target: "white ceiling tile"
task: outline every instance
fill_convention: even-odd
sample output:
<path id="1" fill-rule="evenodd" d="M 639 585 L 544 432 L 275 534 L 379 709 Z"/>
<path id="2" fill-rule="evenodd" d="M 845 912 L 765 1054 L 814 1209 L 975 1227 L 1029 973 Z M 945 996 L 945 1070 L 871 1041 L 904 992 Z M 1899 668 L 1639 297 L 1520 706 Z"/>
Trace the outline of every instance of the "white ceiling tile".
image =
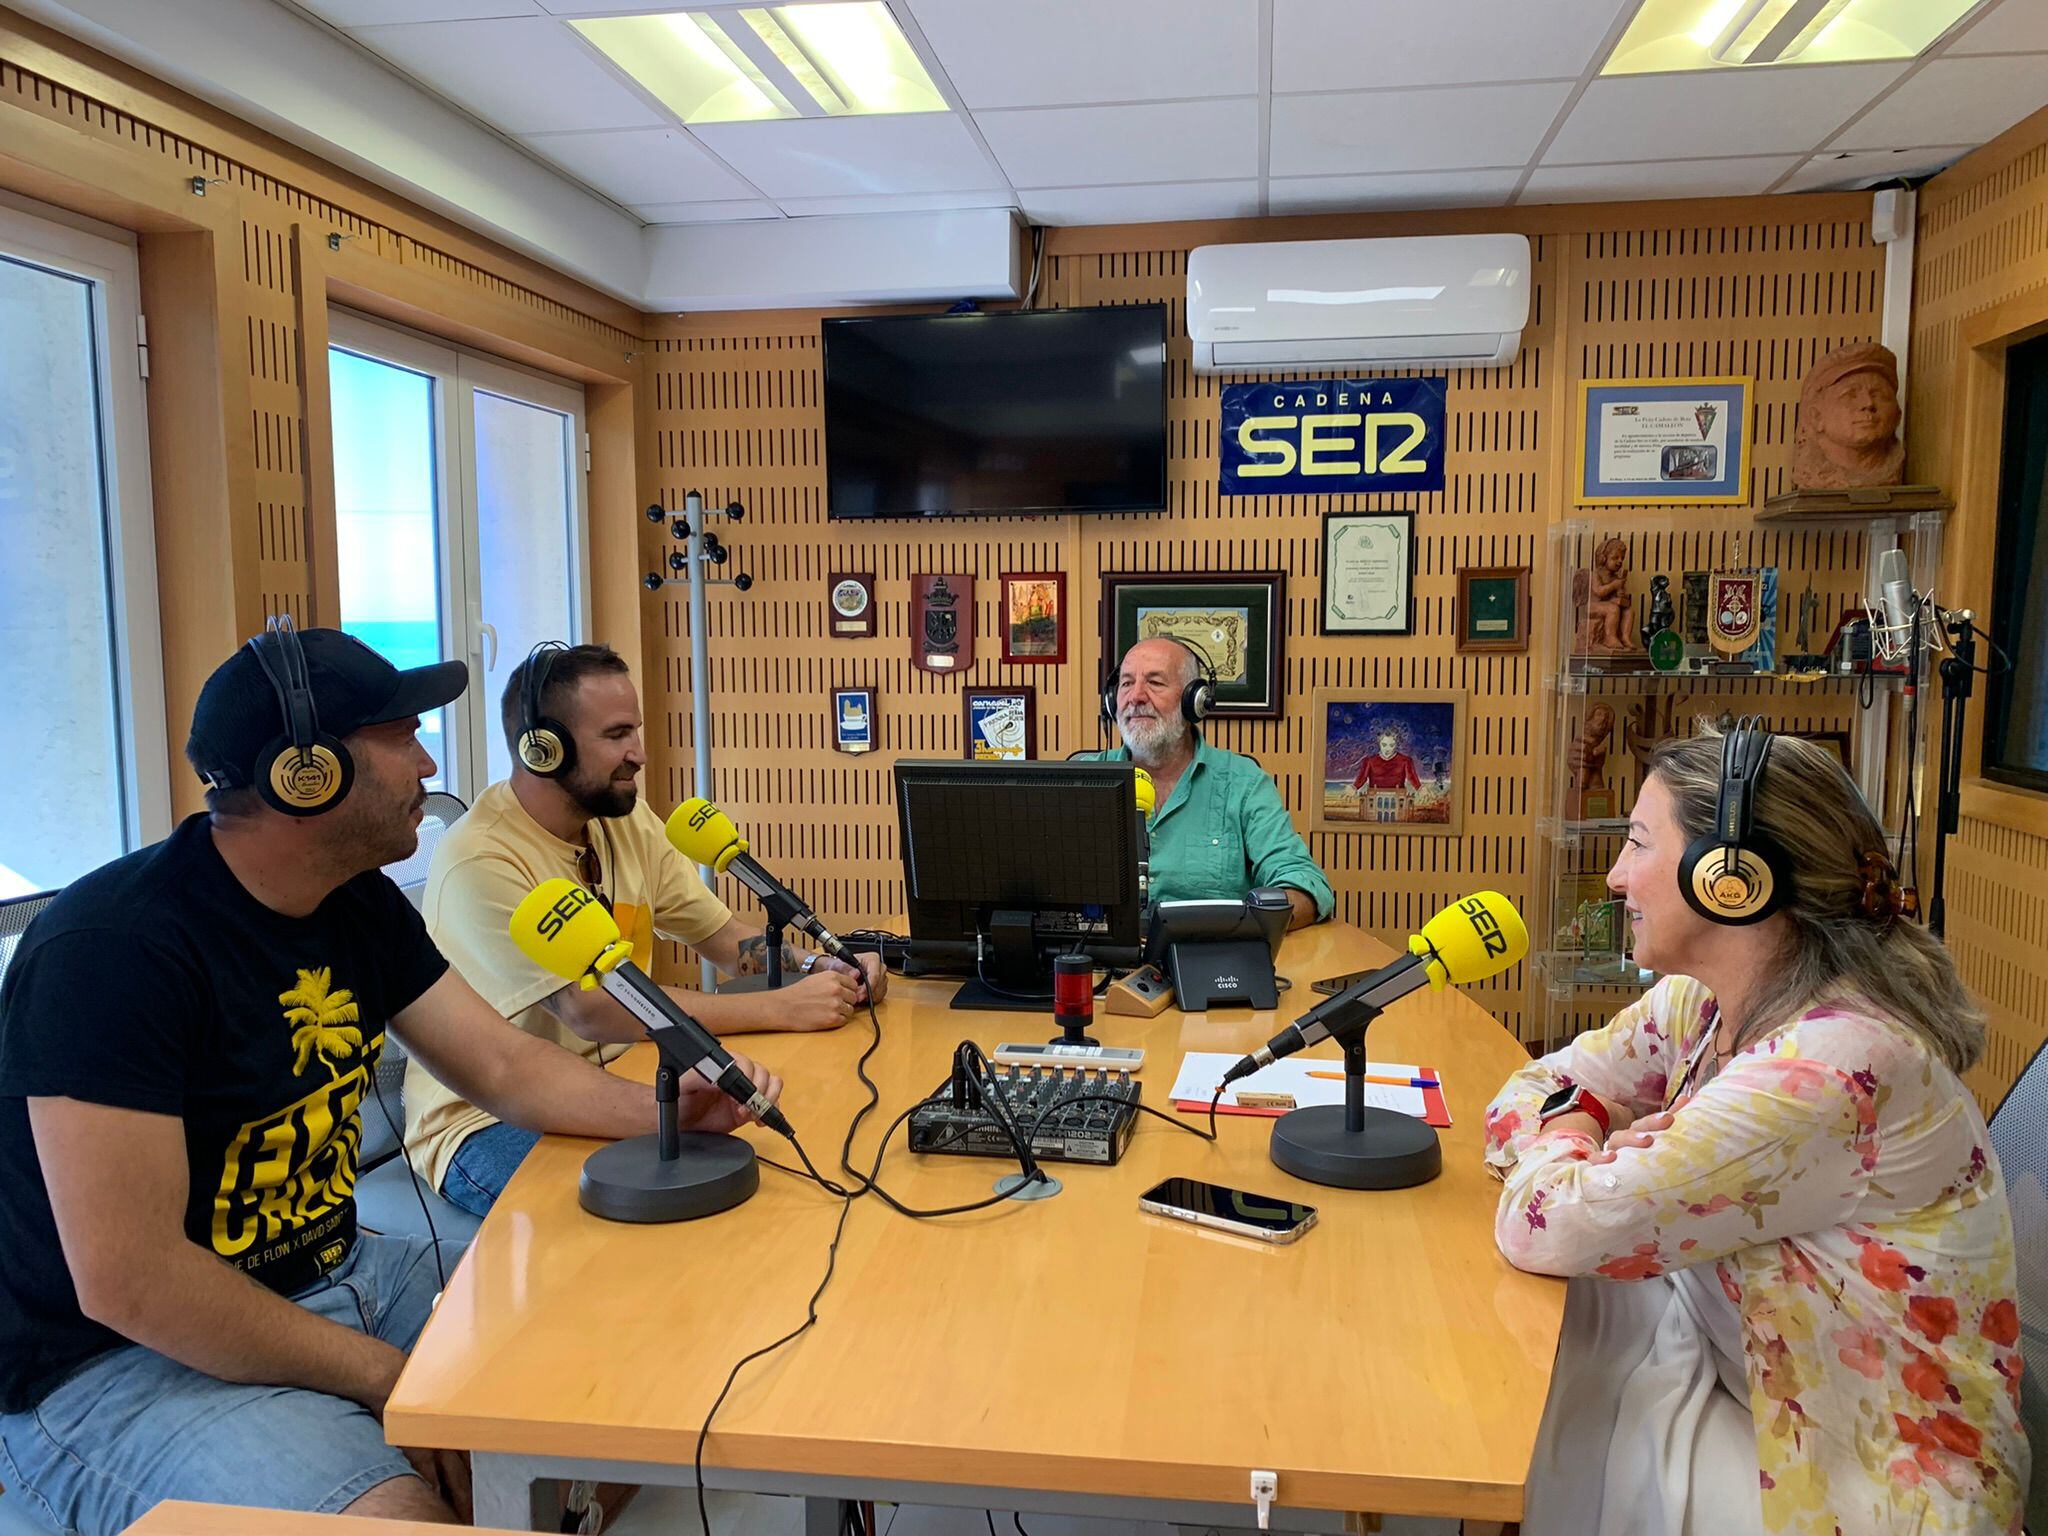
<path id="1" fill-rule="evenodd" d="M 1501 206 L 1520 179 L 1520 167 L 1485 170 L 1416 172 L 1379 175 L 1273 178 L 1269 186 L 1269 210 L 1276 215 L 1315 212 Z"/>
<path id="2" fill-rule="evenodd" d="M 1799 162 L 1796 155 L 1577 166 L 1538 166 L 1517 201 L 1522 204 L 1622 200 L 1647 200 L 1759 194 Z"/>
<path id="3" fill-rule="evenodd" d="M 745 199 L 695 202 L 640 204 L 631 207 L 634 213 L 650 224 L 683 224 L 778 218 L 780 214 L 774 203 L 763 199 Z"/>
<path id="4" fill-rule="evenodd" d="M 1019 197 L 1027 218 L 1049 225 L 1115 224 L 1258 216 L 1260 209 L 1257 180 L 1219 182 L 1047 188 L 1020 191 Z"/>
<path id="5" fill-rule="evenodd" d="M 1007 189 L 914 194 L 841 196 L 817 198 L 786 198 L 779 201 L 782 212 L 792 217 L 837 216 L 852 214 L 883 214 L 1016 207 L 1016 200 Z"/>
<path id="6" fill-rule="evenodd" d="M 538 8 L 550 14 L 562 16 L 613 15 L 644 13 L 671 13 L 693 8 L 694 0 L 534 0 Z M 723 8 L 731 8 L 729 0 L 708 0 L 708 4 Z M 706 8 L 701 4 L 695 4 L 694 8 Z"/>
<path id="7" fill-rule="evenodd" d="M 2048 50 L 2048 7 L 2037 0 L 2001 0 L 1946 50 L 1947 56 Z"/>
<path id="8" fill-rule="evenodd" d="M 1906 144 L 1953 143 L 1982 144 L 2048 103 L 2048 57 L 2037 55 L 1937 58 L 1929 62 L 1827 147 L 1834 149 L 1880 149 Z"/>
<path id="9" fill-rule="evenodd" d="M 1292 176 L 1474 168 L 1525 163 L 1573 87 L 1569 82 L 1480 86 L 1462 89 L 1412 90 L 1275 97 L 1271 106 L 1271 175 Z"/>
<path id="10" fill-rule="evenodd" d="M 1973 146 L 1955 145 L 1892 150 L 1860 151 L 1831 151 L 1812 157 L 1779 190 L 1791 192 L 1854 190 L 1889 180 L 1924 177 L 1940 171 L 1965 155 Z"/>
<path id="11" fill-rule="evenodd" d="M 1431 0 L 1427 3 L 1364 5 L 1357 0 L 1274 0 L 1272 87 L 1276 93 L 1579 77 L 1592 61 L 1622 5 L 1621 0 Z"/>
<path id="12" fill-rule="evenodd" d="M 651 129 L 523 136 L 522 141 L 539 154 L 619 202 L 629 205 L 749 198 L 754 192 L 680 129 Z"/>
<path id="13" fill-rule="evenodd" d="M 1592 81 L 1545 154 L 1544 163 L 1568 165 L 1611 161 L 1622 154 L 1634 159 L 1673 159 L 1810 151 L 1905 70 L 1905 61 L 1883 63 L 1772 67 L 1600 78 Z M 1929 142 L 1924 134 L 1912 142 Z"/>
<path id="14" fill-rule="evenodd" d="M 950 113 L 861 116 L 700 125 L 693 132 L 763 192 L 774 198 L 944 191 L 998 187 L 1003 181 L 959 118 Z"/>
<path id="15" fill-rule="evenodd" d="M 343 28 L 403 22 L 422 22 L 528 16 L 540 14 L 539 0 L 290 0 L 295 5 Z"/>
<path id="16" fill-rule="evenodd" d="M 526 19 L 439 22 L 362 28 L 352 34 L 380 55 L 500 129 L 516 134 L 585 129 L 629 128 L 660 124 L 664 119 L 580 45 L 564 24 L 539 16 Z"/>
<path id="17" fill-rule="evenodd" d="M 1032 0 L 912 0 L 911 11 L 951 82 L 969 108 L 1061 105 L 1251 94 L 1258 91 L 1258 0 Z"/>
<path id="18" fill-rule="evenodd" d="M 1258 173 L 1258 108 L 1255 99 L 976 113 L 975 121 L 1013 186 L 1055 187 L 1256 177 Z"/>

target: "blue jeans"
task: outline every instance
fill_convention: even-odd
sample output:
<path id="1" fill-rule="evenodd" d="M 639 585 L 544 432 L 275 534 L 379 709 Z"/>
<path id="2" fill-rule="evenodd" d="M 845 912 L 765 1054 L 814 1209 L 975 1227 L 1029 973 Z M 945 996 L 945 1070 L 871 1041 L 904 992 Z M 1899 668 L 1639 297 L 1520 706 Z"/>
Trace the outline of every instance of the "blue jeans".
<path id="1" fill-rule="evenodd" d="M 402 1453 L 388 1444 L 377 1416 L 353 1401 L 304 1389 L 231 1383 L 203 1374 L 136 1344 L 96 1357 L 26 1412 L 0 1416 L 0 1482 L 41 1522 L 59 1531 L 114 1536 L 165 1498 L 335 1514 L 373 1487 L 413 1472 Z M 319 1316 L 409 1351 L 422 1329 L 440 1285 L 431 1246 L 425 1239 L 363 1234 L 341 1266 L 291 1300 Z M 442 1244 L 442 1264 L 451 1271 L 461 1256 L 460 1245 Z"/>
<path id="2" fill-rule="evenodd" d="M 441 1192 L 445 1200 L 478 1217 L 487 1215 L 524 1159 L 540 1139 L 539 1134 L 498 1122 L 472 1133 L 461 1142 L 444 1176 Z"/>

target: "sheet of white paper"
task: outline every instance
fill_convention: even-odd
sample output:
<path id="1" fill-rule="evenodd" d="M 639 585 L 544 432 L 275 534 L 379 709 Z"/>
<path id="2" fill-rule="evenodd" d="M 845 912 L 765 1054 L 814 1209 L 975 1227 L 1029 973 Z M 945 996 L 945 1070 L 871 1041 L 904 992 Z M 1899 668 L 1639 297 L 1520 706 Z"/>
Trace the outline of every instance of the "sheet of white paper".
<path id="1" fill-rule="evenodd" d="M 1291 1094 L 1297 1107 L 1325 1104 L 1343 1104 L 1344 1094 L 1341 1059 L 1294 1056 L 1277 1061 L 1230 1086 L 1221 1097 L 1219 1108 L 1237 1106 L 1237 1090 Z M 1174 1101 L 1198 1102 L 1205 1107 L 1224 1073 L 1239 1057 L 1221 1053 L 1187 1052 L 1170 1095 Z M 1426 1119 L 1427 1110 L 1422 1089 L 1367 1082 L 1364 1091 L 1365 1104 Z M 1421 1075 L 1415 1064 L 1374 1062 L 1369 1064 L 1369 1075 L 1411 1077 Z"/>

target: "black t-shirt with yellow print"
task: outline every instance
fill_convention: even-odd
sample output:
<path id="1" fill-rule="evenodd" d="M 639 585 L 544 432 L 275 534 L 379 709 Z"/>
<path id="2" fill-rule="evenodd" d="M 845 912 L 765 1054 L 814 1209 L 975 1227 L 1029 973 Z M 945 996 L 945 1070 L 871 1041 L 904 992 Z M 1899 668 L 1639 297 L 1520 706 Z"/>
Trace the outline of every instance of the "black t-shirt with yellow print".
<path id="1" fill-rule="evenodd" d="M 261 905 L 240 885 L 216 850 L 207 816 L 193 816 L 162 842 L 106 865 L 69 886 L 23 937 L 0 989 L 0 1413 L 29 1408 L 88 1360 L 126 1341 L 83 1315 L 63 1256 L 24 1101 L 58 1096 L 182 1119 L 190 1178 L 184 1230 L 191 1241 L 275 1291 L 288 1295 L 312 1283 L 346 1257 L 357 1233 L 353 1193 L 363 1105 L 384 1040 L 385 1022 L 439 980 L 447 966 L 406 897 L 380 872 L 362 874 L 330 894 L 310 917 L 290 918 Z"/>

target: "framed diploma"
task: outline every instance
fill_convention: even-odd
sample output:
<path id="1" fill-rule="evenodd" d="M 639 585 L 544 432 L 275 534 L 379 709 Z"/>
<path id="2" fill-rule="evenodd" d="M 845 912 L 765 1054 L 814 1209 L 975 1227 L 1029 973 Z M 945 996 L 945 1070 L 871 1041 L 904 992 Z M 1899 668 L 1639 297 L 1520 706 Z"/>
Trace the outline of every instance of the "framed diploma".
<path id="1" fill-rule="evenodd" d="M 1695 379 L 1583 380 L 1577 424 L 1579 448 L 1577 504 L 1744 504 L 1750 499 L 1751 379 L 1739 377 L 1711 377 Z"/>
<path id="2" fill-rule="evenodd" d="M 1212 716 L 1280 717 L 1283 708 L 1285 613 L 1283 572 L 1240 573 L 1112 572 L 1101 576 L 1101 653 L 1110 677 L 1132 644 L 1162 635 L 1182 642 L 1207 663 L 1217 684 Z"/>
<path id="3" fill-rule="evenodd" d="M 1415 555 L 1412 515 L 1398 513 L 1336 512 L 1324 515 L 1321 632 L 1327 635 L 1358 634 L 1408 635 L 1414 632 L 1413 570 Z"/>

